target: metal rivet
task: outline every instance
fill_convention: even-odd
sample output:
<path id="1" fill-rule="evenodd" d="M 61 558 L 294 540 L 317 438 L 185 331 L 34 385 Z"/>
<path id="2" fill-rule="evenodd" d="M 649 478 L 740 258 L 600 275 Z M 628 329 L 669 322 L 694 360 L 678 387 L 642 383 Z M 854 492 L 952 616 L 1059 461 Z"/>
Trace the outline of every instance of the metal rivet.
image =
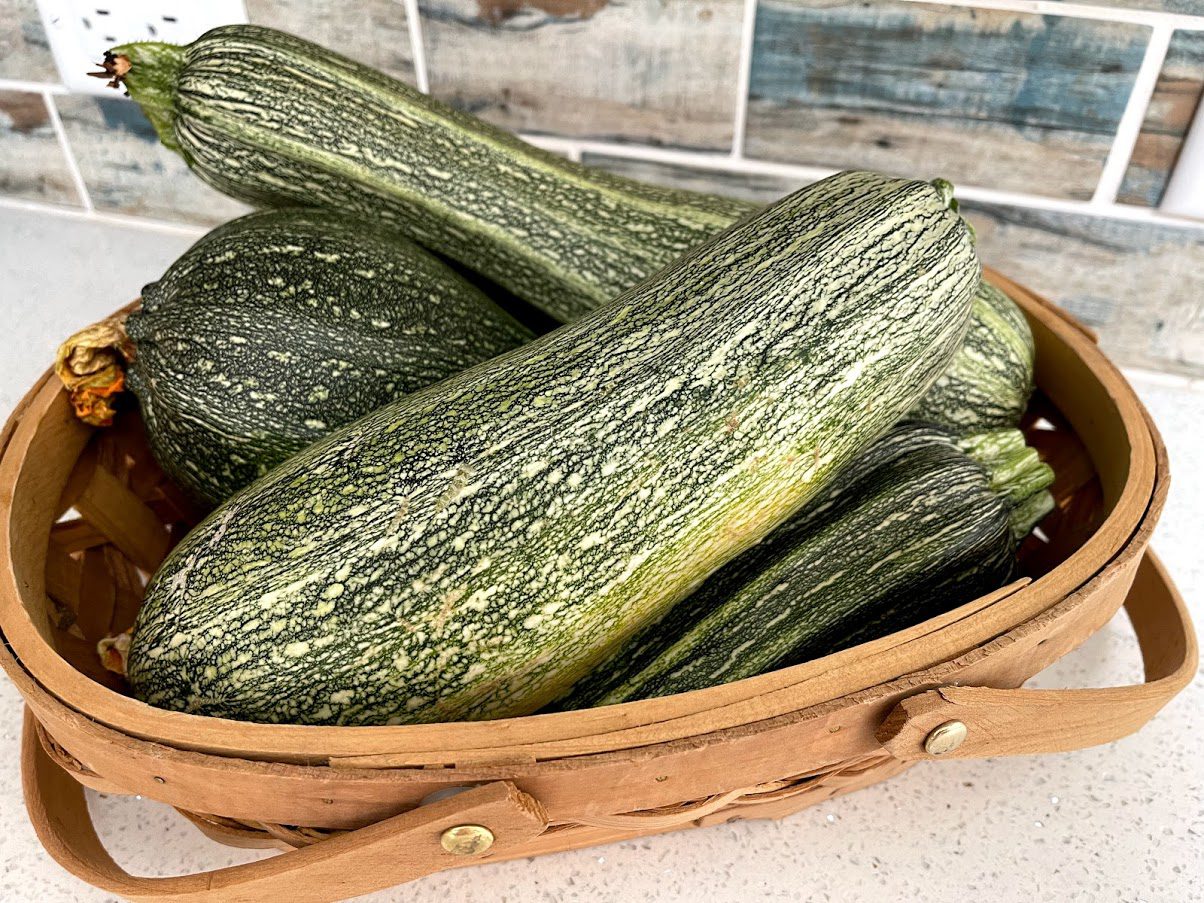
<path id="1" fill-rule="evenodd" d="M 933 729 L 926 738 L 924 744 L 924 750 L 931 755 L 941 755 L 957 749 L 966 740 L 968 729 L 964 722 L 953 720 L 944 723 Z"/>
<path id="2" fill-rule="evenodd" d="M 444 850 L 454 855 L 462 856 L 479 854 L 489 849 L 494 841 L 494 835 L 488 828 L 478 825 L 460 825 L 445 830 L 441 836 L 441 844 Z"/>

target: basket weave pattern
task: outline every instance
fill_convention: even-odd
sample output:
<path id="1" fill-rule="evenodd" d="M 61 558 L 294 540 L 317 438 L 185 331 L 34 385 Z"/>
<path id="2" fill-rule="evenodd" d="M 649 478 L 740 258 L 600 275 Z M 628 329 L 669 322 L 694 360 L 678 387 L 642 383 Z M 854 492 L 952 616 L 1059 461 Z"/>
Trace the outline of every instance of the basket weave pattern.
<path id="1" fill-rule="evenodd" d="M 28 701 L 22 775 L 33 825 L 53 856 L 85 881 L 133 899 L 336 900 L 484 859 L 524 857 L 740 818 L 775 818 L 898 774 L 928 755 L 923 740 L 936 726 L 956 718 L 970 727 L 954 758 L 1067 750 L 1115 739 L 1139 728 L 1194 675 L 1197 650 L 1184 607 L 1155 560 L 1143 555 L 1166 494 L 1166 454 L 1136 397 L 1081 327 L 1030 292 L 991 274 L 1026 309 L 1038 347 L 1038 386 L 1021 428 L 1055 472 L 1055 510 L 1020 550 L 1027 579 L 907 630 L 812 662 L 707 690 L 599 709 L 491 722 L 370 728 L 306 728 L 238 723 L 154 710 L 129 698 L 125 679 L 102 662 L 97 643 L 133 627 L 148 577 L 200 515 L 154 463 L 135 410 L 121 411 L 113 427 L 92 430 L 76 422 L 65 395 L 46 379 L 34 387 L 0 435 L 0 664 Z M 227 844 L 290 850 L 284 856 L 205 875 L 165 879 L 132 877 L 110 860 L 91 827 L 81 787 L 142 795 L 173 805 L 205 834 Z M 1146 682 L 1129 687 L 1062 691 L 1018 690 L 1026 680 L 1098 630 L 1123 603 L 1133 621 L 1145 658 Z M 488 824 L 498 838 L 485 857 L 449 858 L 437 842 L 443 827 Z"/>

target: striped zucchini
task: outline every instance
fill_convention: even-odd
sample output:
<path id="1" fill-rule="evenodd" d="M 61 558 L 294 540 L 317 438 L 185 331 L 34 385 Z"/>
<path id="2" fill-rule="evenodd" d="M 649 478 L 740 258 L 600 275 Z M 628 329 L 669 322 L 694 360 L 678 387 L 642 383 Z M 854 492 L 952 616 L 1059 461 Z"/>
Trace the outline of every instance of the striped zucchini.
<path id="1" fill-rule="evenodd" d="M 165 145 L 181 153 L 195 173 L 219 190 L 259 206 L 316 205 L 395 224 L 421 243 L 460 262 L 565 322 L 606 302 L 723 229 L 746 211 L 746 205 L 705 195 L 653 187 L 591 169 L 530 146 L 510 134 L 436 102 L 407 85 L 301 39 L 260 26 L 234 25 L 213 29 L 185 48 L 151 41 L 113 48 L 105 63 L 147 114 Z"/>
<path id="2" fill-rule="evenodd" d="M 1018 425 L 1033 389 L 1035 349 L 1031 331 L 1023 314 L 1012 300 L 998 288 L 983 280 L 976 293 L 970 331 L 952 363 L 911 413 L 914 419 L 946 425 L 957 432 L 971 433 Z"/>
<path id="3" fill-rule="evenodd" d="M 165 145 L 179 151 L 201 178 L 230 195 L 260 205 L 312 204 L 369 216 L 395 224 L 424 244 L 482 274 L 562 321 L 570 321 L 616 296 L 757 207 L 744 202 L 652 186 L 586 167 L 538 149 L 468 114 L 453 110 L 401 83 L 298 38 L 258 26 L 236 25 L 215 29 L 185 48 L 154 42 L 114 47 L 106 65 L 150 117 Z M 1022 314 L 1004 294 L 984 284 L 966 347 L 916 415 L 966 432 L 1016 424 L 1032 386 L 1032 341 Z"/>
<path id="4" fill-rule="evenodd" d="M 151 448 L 166 471 L 179 484 L 206 502 L 217 503 L 326 434 L 391 401 L 528 341 L 532 335 L 475 288 L 421 248 L 357 221 L 311 210 L 287 210 L 247 215 L 210 232 L 173 264 L 160 280 L 143 288 L 141 309 L 130 314 L 124 328 L 134 348 L 126 379 L 139 400 Z"/>
<path id="5" fill-rule="evenodd" d="M 696 588 L 711 571 L 755 543 L 801 507 L 830 477 L 913 406 L 948 363 L 964 336 L 979 270 L 968 229 L 930 184 L 854 171 L 817 182 L 731 228 L 592 314 L 524 346 L 380 409 L 298 455 L 217 509 L 176 548 L 149 584 L 130 650 L 128 676 L 139 699 L 171 709 L 264 722 L 371 724 L 499 717 L 533 711 L 557 698 L 633 634 Z"/>
<path id="6" fill-rule="evenodd" d="M 872 446 L 801 512 L 760 543 L 713 574 L 698 591 L 673 608 L 662 621 L 642 630 L 606 664 L 582 680 L 556 708 L 573 709 L 688 691 L 753 676 L 776 667 L 802 662 L 905 628 L 1007 583 L 1014 576 L 1016 543 L 1012 514 L 1030 498 L 1048 499 L 1052 474 L 1014 429 L 994 435 L 974 448 L 989 453 L 979 462 L 962 450 L 953 434 L 934 425 L 902 424 Z"/>

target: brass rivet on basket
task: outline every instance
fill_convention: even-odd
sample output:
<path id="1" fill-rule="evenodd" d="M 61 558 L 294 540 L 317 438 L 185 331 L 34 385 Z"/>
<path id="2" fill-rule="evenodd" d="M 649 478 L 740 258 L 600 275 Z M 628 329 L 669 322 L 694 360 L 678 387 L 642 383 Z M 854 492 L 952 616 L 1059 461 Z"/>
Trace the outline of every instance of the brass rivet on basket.
<path id="1" fill-rule="evenodd" d="M 924 751 L 931 755 L 941 755 L 957 749 L 966 739 L 968 732 L 967 726 L 961 721 L 952 720 L 939 725 L 930 732 L 924 741 Z"/>
<path id="2" fill-rule="evenodd" d="M 480 825 L 459 825 L 445 830 L 441 836 L 441 844 L 444 850 L 454 855 L 463 856 L 479 854 L 489 849 L 494 841 L 494 834 L 487 828 Z"/>

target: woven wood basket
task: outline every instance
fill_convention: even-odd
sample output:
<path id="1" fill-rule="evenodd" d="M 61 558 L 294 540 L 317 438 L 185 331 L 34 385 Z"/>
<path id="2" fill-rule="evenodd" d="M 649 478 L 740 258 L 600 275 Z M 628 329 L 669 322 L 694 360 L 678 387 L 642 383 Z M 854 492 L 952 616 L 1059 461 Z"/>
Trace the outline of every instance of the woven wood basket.
<path id="1" fill-rule="evenodd" d="M 1030 441 L 1056 469 L 1056 508 L 1022 550 L 1026 579 L 908 630 L 805 664 L 708 690 L 593 710 L 472 723 L 360 728 L 255 725 L 156 710 L 125 695 L 122 679 L 102 668 L 95 650 L 98 639 L 132 626 L 146 578 L 196 516 L 152 461 L 135 414 L 123 414 L 115 427 L 94 431 L 75 420 L 63 392 L 49 375 L 29 391 L 0 439 L 0 664 L 27 700 L 22 777 L 30 816 L 46 848 L 65 868 L 94 885 L 136 900 L 334 900 L 383 888 L 450 867 L 551 852 L 736 818 L 777 817 L 897 774 L 920 759 L 993 756 L 1070 750 L 1113 740 L 1137 730 L 1192 678 L 1196 663 L 1195 639 L 1182 601 L 1146 545 L 1166 496 L 1168 473 L 1163 444 L 1130 387 L 1097 348 L 1090 332 L 1053 306 L 997 274 L 988 275 L 1023 305 L 1038 345 L 1037 393 L 1024 425 Z M 132 877 L 111 860 L 90 823 L 84 788 L 141 795 L 173 805 L 210 837 L 232 845 L 281 847 L 285 855 L 214 872 L 170 878 Z M 1026 690 L 1020 685 L 1104 625 L 1123 603 L 1135 627 L 1145 662 L 1145 683 L 1108 689 Z"/>

